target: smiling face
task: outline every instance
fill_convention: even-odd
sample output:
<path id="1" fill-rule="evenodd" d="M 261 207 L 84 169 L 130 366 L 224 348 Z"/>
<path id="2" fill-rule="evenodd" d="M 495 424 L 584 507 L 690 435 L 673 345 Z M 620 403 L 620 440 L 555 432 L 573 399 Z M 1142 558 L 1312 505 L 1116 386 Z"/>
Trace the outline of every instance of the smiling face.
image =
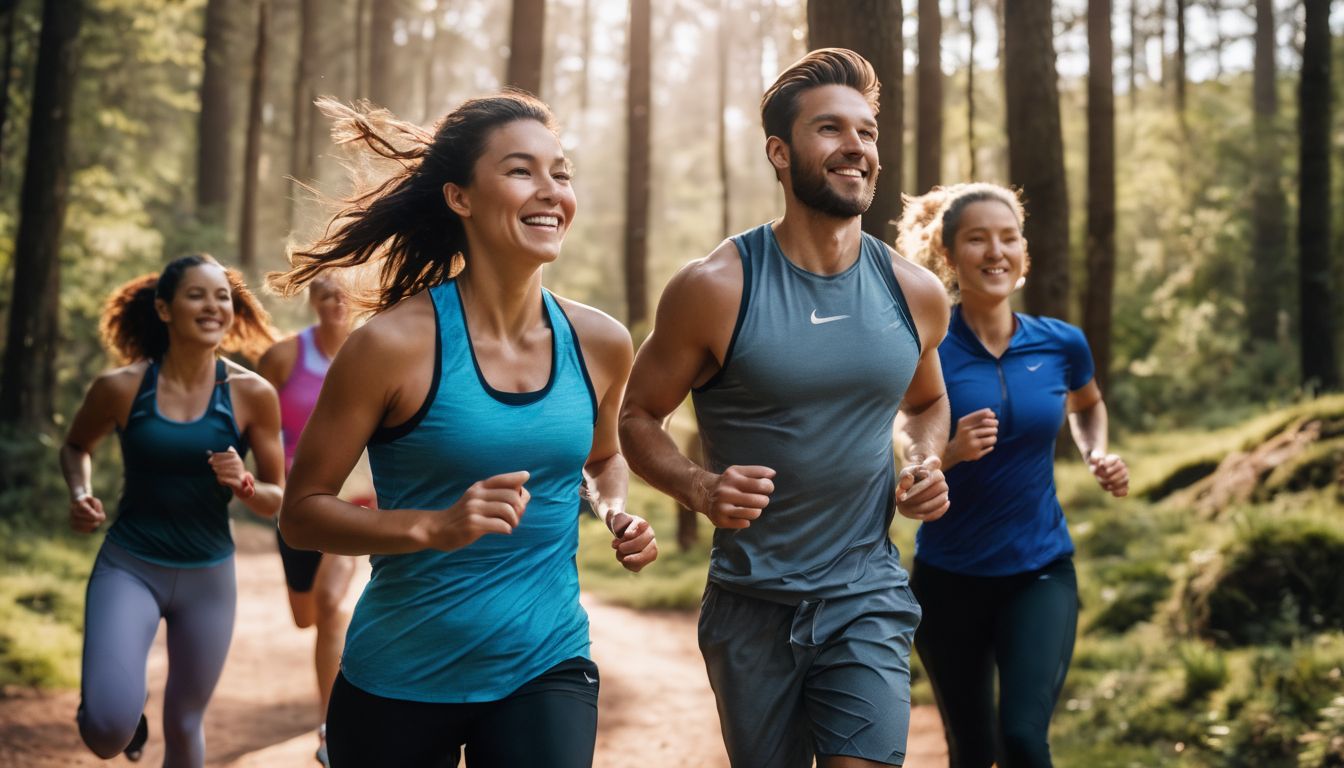
<path id="1" fill-rule="evenodd" d="M 536 120 L 518 120 L 498 127 L 492 132 L 475 164 L 471 183 L 465 187 L 450 182 L 444 186 L 445 198 L 452 209 L 462 217 L 472 251 L 489 253 L 494 257 L 520 253 L 541 263 L 553 262 L 559 255 L 564 236 L 574 217 L 577 205 L 571 182 L 571 168 L 555 134 Z"/>
<path id="2" fill-rule="evenodd" d="M 348 324 L 350 319 L 349 305 L 344 288 L 336 279 L 324 275 L 313 280 L 309 287 L 309 301 L 321 324 L 333 327 L 341 327 Z"/>
<path id="3" fill-rule="evenodd" d="M 1026 245 L 1016 215 L 1007 204 L 994 200 L 983 200 L 967 204 L 961 213 L 949 257 L 963 300 L 989 299 L 995 301 L 1007 299 L 1016 288 L 1018 282 L 1025 274 L 1028 267 Z"/>
<path id="4" fill-rule="evenodd" d="M 171 300 L 156 299 L 155 304 L 159 317 L 168 327 L 170 345 L 188 344 L 218 347 L 226 336 L 234 320 L 234 311 L 232 290 L 224 269 L 216 263 L 202 263 L 188 268 L 183 272 Z"/>
<path id="5" fill-rule="evenodd" d="M 805 205 L 821 213 L 839 218 L 850 218 L 862 215 L 870 206 L 874 195 L 879 168 L 877 149 L 877 121 L 872 108 L 859 91 L 844 85 L 826 85 L 808 89 L 798 96 L 799 108 L 788 146 L 773 136 L 768 151 L 777 168 L 787 166 L 793 195 Z"/>

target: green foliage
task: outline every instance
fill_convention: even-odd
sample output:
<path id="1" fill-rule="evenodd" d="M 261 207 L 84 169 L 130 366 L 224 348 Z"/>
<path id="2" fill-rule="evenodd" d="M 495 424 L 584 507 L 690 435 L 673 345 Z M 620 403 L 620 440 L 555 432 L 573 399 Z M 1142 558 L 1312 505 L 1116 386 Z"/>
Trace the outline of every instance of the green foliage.
<path id="1" fill-rule="evenodd" d="M 84 590 L 99 537 L 79 537 L 36 532 L 29 528 L 0 523 L 0 687 L 12 685 L 51 687 L 68 687 L 77 684 L 83 620 Z"/>
<path id="2" fill-rule="evenodd" d="M 1121 634 L 1139 622 L 1151 619 L 1158 604 L 1166 597 L 1171 584 L 1166 567 L 1159 562 L 1141 560 L 1097 567 L 1092 576 L 1104 585 L 1099 592 L 1104 605 L 1092 618 L 1087 627 L 1087 631 Z"/>

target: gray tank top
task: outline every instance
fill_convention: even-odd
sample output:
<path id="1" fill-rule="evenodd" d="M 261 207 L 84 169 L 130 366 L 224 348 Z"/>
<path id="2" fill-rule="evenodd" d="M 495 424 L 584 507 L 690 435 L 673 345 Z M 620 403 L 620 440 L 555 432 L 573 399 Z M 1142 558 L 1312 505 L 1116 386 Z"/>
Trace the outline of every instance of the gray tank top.
<path id="1" fill-rule="evenodd" d="M 841 274 L 822 276 L 801 269 L 785 258 L 768 223 L 733 238 L 743 265 L 743 292 L 736 324 L 721 371 L 692 394 L 708 469 L 719 473 L 731 465 L 766 465 L 776 470 L 775 491 L 761 517 L 744 530 L 715 529 L 709 578 L 728 589 L 787 604 L 904 585 L 908 578 L 887 532 L 894 512 L 895 469 L 892 442 L 893 421 L 918 362 L 921 343 L 893 270 L 889 251 L 881 241 L 864 233 L 858 260 Z"/>

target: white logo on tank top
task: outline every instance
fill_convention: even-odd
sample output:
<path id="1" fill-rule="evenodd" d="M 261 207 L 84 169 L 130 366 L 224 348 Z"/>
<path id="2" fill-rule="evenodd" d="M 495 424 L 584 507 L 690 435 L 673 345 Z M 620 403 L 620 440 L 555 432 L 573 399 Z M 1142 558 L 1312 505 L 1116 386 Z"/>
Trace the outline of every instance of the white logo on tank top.
<path id="1" fill-rule="evenodd" d="M 840 315 L 824 317 L 819 317 L 815 308 L 810 315 L 810 322 L 814 325 L 819 325 L 849 318 L 851 315 Z"/>
<path id="2" fill-rule="evenodd" d="M 1034 365 L 1029 364 L 1024 367 L 1030 372 L 1034 372 L 1040 368 L 1044 363 L 1039 362 Z"/>

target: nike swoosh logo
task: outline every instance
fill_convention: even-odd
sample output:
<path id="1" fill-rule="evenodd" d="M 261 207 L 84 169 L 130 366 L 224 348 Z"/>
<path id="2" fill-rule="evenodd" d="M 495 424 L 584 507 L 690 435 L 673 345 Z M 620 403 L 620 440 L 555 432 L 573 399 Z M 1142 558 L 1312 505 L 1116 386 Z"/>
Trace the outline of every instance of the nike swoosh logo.
<path id="1" fill-rule="evenodd" d="M 810 322 L 814 325 L 819 325 L 849 318 L 851 315 L 840 315 L 825 317 L 819 317 L 814 309 L 810 316 Z"/>
<path id="2" fill-rule="evenodd" d="M 582 672 L 583 675 L 587 683 L 592 684 L 596 683 L 597 681 L 596 679 L 591 677 L 585 672 Z"/>
<path id="3" fill-rule="evenodd" d="M 1028 365 L 1024 367 L 1030 372 L 1034 372 L 1040 368 L 1044 363 L 1038 363 L 1034 365 Z"/>

